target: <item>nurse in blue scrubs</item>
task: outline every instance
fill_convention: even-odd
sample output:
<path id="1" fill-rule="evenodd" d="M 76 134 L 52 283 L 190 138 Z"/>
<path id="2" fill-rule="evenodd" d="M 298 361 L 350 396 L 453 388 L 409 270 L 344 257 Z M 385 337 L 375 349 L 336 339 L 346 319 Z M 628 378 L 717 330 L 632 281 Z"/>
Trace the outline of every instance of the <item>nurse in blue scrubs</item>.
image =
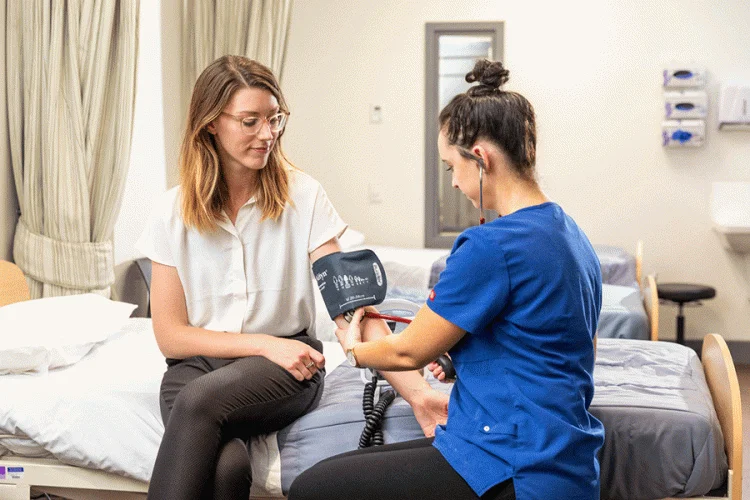
<path id="1" fill-rule="evenodd" d="M 452 182 L 482 211 L 485 206 L 502 215 L 494 221 L 467 229 L 457 238 L 445 268 L 427 302 L 403 333 L 368 342 L 371 333 L 386 328 L 381 320 L 363 318 L 363 310 L 358 310 L 348 329 L 336 331 L 351 363 L 382 370 L 408 370 L 427 366 L 441 379 L 445 374 L 431 361 L 446 350 L 452 358 L 458 377 L 451 394 L 447 425 L 437 427 L 435 437 L 355 451 L 325 460 L 299 476 L 290 489 L 289 500 L 336 499 L 582 499 L 599 499 L 599 464 L 596 456 L 605 439 L 603 425 L 588 412 L 594 391 L 595 334 L 601 306 L 601 276 L 599 262 L 586 235 L 563 209 L 544 195 L 535 178 L 536 129 L 533 107 L 521 94 L 501 89 L 509 74 L 500 62 L 479 61 L 466 80 L 479 83 L 453 99 L 440 114 L 439 152 L 452 176 Z"/>

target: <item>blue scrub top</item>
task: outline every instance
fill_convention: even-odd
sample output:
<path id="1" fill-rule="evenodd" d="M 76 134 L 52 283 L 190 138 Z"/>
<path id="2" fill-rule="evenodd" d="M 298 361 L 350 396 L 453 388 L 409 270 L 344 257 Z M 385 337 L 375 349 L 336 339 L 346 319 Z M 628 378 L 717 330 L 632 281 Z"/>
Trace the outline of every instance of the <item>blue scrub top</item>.
<path id="1" fill-rule="evenodd" d="M 436 429 L 434 445 L 479 496 L 500 482 L 512 477 L 517 499 L 599 499 L 599 468 L 597 454 L 604 441 L 604 425 L 587 411 L 593 398 L 594 338 L 601 306 L 602 290 L 600 265 L 590 242 L 577 225 L 557 204 L 549 202 L 519 210 L 489 223 L 467 229 L 457 239 L 427 305 L 434 312 L 468 332 L 450 351 L 458 377 L 451 395 L 447 424 Z"/>

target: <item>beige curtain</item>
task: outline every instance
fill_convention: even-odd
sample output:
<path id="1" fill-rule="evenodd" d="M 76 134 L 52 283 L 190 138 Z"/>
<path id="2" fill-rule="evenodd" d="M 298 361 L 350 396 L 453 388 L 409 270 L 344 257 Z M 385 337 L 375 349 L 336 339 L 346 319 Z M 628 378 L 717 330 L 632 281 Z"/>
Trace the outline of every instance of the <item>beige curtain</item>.
<path id="1" fill-rule="evenodd" d="M 256 60 L 270 67 L 278 79 L 281 80 L 292 6 L 292 0 L 182 0 L 182 83 L 181 81 L 183 111 L 181 116 L 185 117 L 192 89 L 196 79 L 206 66 L 217 58 L 227 54 L 243 55 Z"/>
<path id="2" fill-rule="evenodd" d="M 33 298 L 91 292 L 109 296 L 114 279 L 113 232 L 120 206 L 129 162 L 135 95 L 139 0 L 7 0 L 6 54 L 7 100 L 11 161 L 21 213 L 15 232 L 13 255 L 15 262 L 25 272 Z"/>

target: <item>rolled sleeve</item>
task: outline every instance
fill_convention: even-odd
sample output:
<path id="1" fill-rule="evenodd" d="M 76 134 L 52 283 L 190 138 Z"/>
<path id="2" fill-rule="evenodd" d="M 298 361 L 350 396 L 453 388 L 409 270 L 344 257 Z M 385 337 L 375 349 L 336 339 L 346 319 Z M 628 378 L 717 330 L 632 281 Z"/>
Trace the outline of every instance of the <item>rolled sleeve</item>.
<path id="1" fill-rule="evenodd" d="M 134 247 L 145 256 L 151 260 L 158 263 L 174 267 L 176 265 L 170 243 L 169 235 L 165 218 L 169 217 L 172 214 L 165 214 L 164 206 L 160 203 L 154 210 L 149 218 L 141 235 Z"/>
<path id="2" fill-rule="evenodd" d="M 319 186 L 317 192 L 313 209 L 312 218 L 308 242 L 308 253 L 310 253 L 325 243 L 336 237 L 340 237 L 348 226 L 341 218 L 335 209 L 322 186 Z"/>

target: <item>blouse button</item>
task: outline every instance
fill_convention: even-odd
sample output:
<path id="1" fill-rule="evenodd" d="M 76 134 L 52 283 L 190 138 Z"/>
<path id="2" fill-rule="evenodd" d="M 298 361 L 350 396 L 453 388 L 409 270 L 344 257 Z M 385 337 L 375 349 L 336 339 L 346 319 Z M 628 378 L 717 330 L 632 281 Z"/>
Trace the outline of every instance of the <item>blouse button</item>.
<path id="1" fill-rule="evenodd" d="M 490 430 L 490 426 L 485 425 L 483 428 L 483 429 L 485 432 L 489 432 Z"/>

